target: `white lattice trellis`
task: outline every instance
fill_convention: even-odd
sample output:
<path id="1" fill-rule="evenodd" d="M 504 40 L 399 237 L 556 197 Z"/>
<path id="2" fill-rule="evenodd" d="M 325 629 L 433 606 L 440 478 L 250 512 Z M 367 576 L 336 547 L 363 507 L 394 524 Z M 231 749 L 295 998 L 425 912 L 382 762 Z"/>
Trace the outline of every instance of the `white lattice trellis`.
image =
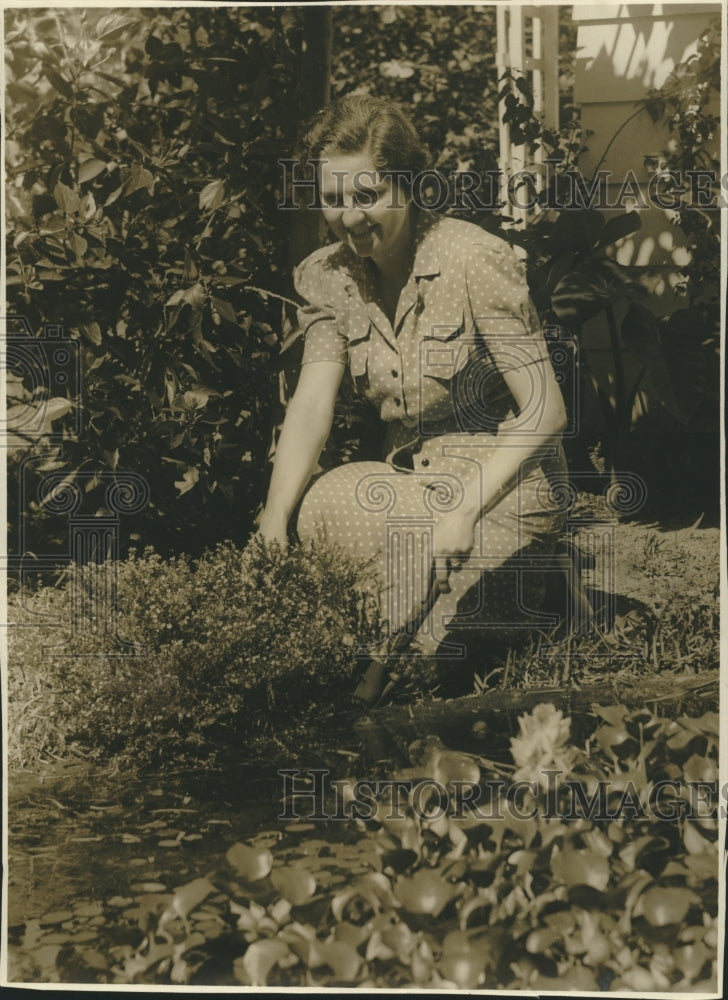
<path id="1" fill-rule="evenodd" d="M 525 77 L 529 83 L 534 100 L 534 114 L 549 128 L 559 128 L 558 51 L 558 6 L 533 6 L 499 5 L 497 10 L 497 44 L 496 61 L 499 84 L 504 73 L 508 70 Z M 502 181 L 501 199 L 507 201 L 508 181 L 521 170 L 533 170 L 537 177 L 535 189 L 540 191 L 544 176 L 538 167 L 541 161 L 540 150 L 529 160 L 526 146 L 511 144 L 509 127 L 501 122 L 505 107 L 501 101 L 499 108 L 500 169 Z M 534 216 L 534 210 L 511 205 L 508 212 L 512 217 L 525 223 Z M 529 199 L 521 194 L 520 199 L 524 202 Z"/>

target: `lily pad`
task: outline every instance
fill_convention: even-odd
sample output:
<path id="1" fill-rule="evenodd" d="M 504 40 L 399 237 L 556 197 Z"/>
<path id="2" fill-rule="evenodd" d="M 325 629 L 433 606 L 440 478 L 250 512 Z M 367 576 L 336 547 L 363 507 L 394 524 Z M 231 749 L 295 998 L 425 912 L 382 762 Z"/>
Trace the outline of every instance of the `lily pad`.
<path id="1" fill-rule="evenodd" d="M 660 927 L 668 925 L 681 923 L 684 919 L 691 904 L 700 902 L 699 897 L 689 889 L 678 887 L 671 887 L 651 886 L 639 897 L 634 911 L 635 915 L 643 914 L 648 922 L 654 927 Z"/>
<path id="2" fill-rule="evenodd" d="M 73 911 L 67 910 L 59 910 L 50 912 L 41 917 L 39 921 L 41 927 L 61 924 L 66 921 L 71 920 L 74 916 Z"/>
<path id="3" fill-rule="evenodd" d="M 238 842 L 227 851 L 226 858 L 229 864 L 244 878 L 248 881 L 256 881 L 266 877 L 271 871 L 273 860 L 271 852 L 266 848 L 251 847 L 242 843 Z"/>
<path id="4" fill-rule="evenodd" d="M 416 872 L 412 877 L 399 877 L 395 889 L 395 895 L 409 913 L 438 916 L 444 908 L 454 897 L 459 890 L 445 880 L 439 872 L 432 870 L 427 869 Z"/>
<path id="5" fill-rule="evenodd" d="M 316 890 L 316 881 L 311 873 L 298 866 L 287 866 L 274 869 L 271 875 L 271 881 L 278 892 L 289 902 L 295 906 L 299 906 L 307 902 L 314 894 Z"/>

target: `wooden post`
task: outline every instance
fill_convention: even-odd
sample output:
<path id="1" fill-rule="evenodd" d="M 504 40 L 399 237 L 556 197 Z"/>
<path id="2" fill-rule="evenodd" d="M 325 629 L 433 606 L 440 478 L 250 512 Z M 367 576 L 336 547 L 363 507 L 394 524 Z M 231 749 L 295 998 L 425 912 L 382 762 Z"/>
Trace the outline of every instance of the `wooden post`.
<path id="1" fill-rule="evenodd" d="M 316 111 L 328 104 L 330 96 L 332 26 L 331 7 L 305 7 L 301 9 L 302 27 L 299 100 L 298 105 L 299 121 L 302 126 Z M 294 295 L 293 268 L 322 243 L 325 226 L 320 212 L 303 208 L 282 213 L 281 226 L 288 236 L 286 291 L 288 296 Z M 278 380 L 279 400 L 283 411 L 296 388 L 302 353 L 302 345 L 300 337 L 284 354 Z M 281 310 L 281 328 L 279 335 L 282 342 L 292 331 L 291 322 L 295 320 L 287 306 Z M 274 457 L 282 421 L 273 427 L 267 462 L 269 470 Z M 295 149 L 286 154 L 295 156 Z"/>
<path id="2" fill-rule="evenodd" d="M 332 12 L 330 6 L 304 7 L 302 11 L 302 43 L 300 81 L 299 114 L 301 123 L 305 122 L 317 111 L 329 103 L 330 93 L 332 26 Z M 323 235 L 323 222 L 319 212 L 303 209 L 291 213 L 289 251 L 289 271 L 306 256 L 319 246 Z"/>

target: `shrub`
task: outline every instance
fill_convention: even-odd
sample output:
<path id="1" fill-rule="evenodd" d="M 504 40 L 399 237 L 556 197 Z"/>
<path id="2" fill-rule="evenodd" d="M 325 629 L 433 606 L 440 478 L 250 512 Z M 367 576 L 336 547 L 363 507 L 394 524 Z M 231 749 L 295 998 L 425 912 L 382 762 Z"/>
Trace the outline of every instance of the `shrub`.
<path id="1" fill-rule="evenodd" d="M 65 589 L 40 591 L 17 615 L 11 632 L 10 707 L 11 760 L 19 764 L 43 753 L 58 753 L 74 740 L 80 747 L 103 753 L 125 751 L 140 760 L 177 750 L 184 740 L 190 746 L 203 747 L 209 734 L 254 737 L 332 710 L 347 693 L 340 681 L 352 673 L 359 653 L 377 639 L 379 617 L 376 590 L 368 565 L 349 559 L 332 545 L 307 543 L 285 551 L 256 539 L 244 551 L 227 542 L 193 560 L 181 556 L 166 560 L 149 549 L 116 564 L 75 566 Z M 58 622 L 65 623 L 64 645 L 47 648 L 59 635 Z M 99 596 L 113 594 L 113 616 Z M 70 627 L 74 615 L 81 625 L 75 632 Z"/>
<path id="2" fill-rule="evenodd" d="M 300 16 L 292 11 L 237 8 L 105 11 L 78 8 L 71 10 L 15 10 L 8 20 L 7 227 L 8 312 L 24 318 L 25 353 L 35 350 L 46 326 L 62 327 L 80 357 L 81 385 L 67 385 L 57 399 L 66 403 L 54 426 L 60 445 L 41 440 L 48 464 L 31 473 L 16 454 L 10 468 L 11 496 L 16 496 L 15 477 L 30 476 L 23 486 L 31 497 L 48 468 L 59 469 L 86 489 L 90 513 L 103 506 L 105 484 L 119 470 L 128 470 L 146 480 L 152 501 L 132 518 L 123 519 L 124 541 L 198 552 L 226 536 L 244 543 L 262 494 L 277 397 L 272 358 L 276 354 L 281 292 L 286 284 L 286 232 L 281 229 L 279 156 L 290 149 L 297 126 Z M 43 508 L 26 506 L 24 538 L 35 552 L 52 552 L 47 535 L 59 532 Z M 17 402 L 47 408 L 21 352 L 9 358 Z"/>

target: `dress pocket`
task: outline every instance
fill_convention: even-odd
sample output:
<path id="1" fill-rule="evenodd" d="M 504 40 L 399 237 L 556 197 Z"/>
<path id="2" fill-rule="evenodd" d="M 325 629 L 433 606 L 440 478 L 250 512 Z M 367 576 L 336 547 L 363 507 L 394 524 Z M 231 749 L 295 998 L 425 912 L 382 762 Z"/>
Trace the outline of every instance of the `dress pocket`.
<path id="1" fill-rule="evenodd" d="M 475 339 L 466 335 L 465 318 L 463 313 L 459 321 L 443 324 L 432 324 L 420 343 L 420 359 L 422 376 L 435 380 L 445 387 L 465 367 L 475 346 Z"/>
<path id="2" fill-rule="evenodd" d="M 351 374 L 355 379 L 360 378 L 366 375 L 368 364 L 368 358 L 370 346 L 370 330 L 368 330 L 365 336 L 349 340 L 348 347 L 349 366 Z"/>

